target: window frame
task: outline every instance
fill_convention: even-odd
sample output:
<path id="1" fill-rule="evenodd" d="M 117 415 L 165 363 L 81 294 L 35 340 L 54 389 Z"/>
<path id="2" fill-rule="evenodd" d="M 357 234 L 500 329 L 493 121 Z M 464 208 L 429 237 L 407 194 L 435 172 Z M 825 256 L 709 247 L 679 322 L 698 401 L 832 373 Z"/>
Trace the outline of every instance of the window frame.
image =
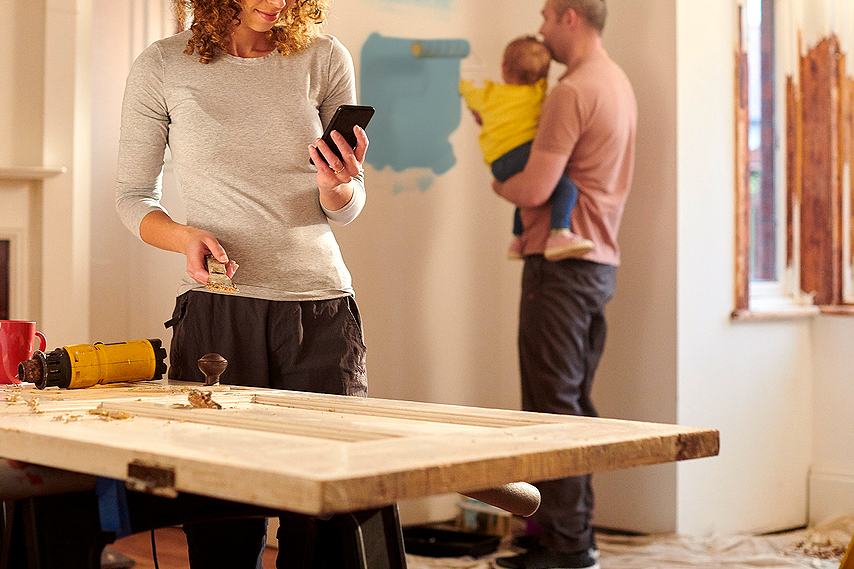
<path id="1" fill-rule="evenodd" d="M 775 123 L 776 137 L 786 144 L 776 144 L 775 169 L 777 221 L 776 243 L 777 277 L 775 281 L 752 281 L 750 277 L 751 204 L 748 135 L 749 130 L 748 56 L 745 49 L 745 5 L 739 7 L 739 42 L 736 54 L 736 271 L 734 319 L 765 318 L 819 313 L 854 314 L 854 231 L 851 166 L 854 162 L 854 119 L 854 80 L 846 72 L 846 58 L 835 35 L 823 39 L 803 53 L 799 31 L 788 38 L 780 31 L 793 28 L 792 24 L 775 17 L 774 34 L 782 37 L 775 49 Z M 784 72 L 780 56 L 791 51 L 797 62 L 794 73 Z M 784 44 L 796 44 L 796 51 Z"/>

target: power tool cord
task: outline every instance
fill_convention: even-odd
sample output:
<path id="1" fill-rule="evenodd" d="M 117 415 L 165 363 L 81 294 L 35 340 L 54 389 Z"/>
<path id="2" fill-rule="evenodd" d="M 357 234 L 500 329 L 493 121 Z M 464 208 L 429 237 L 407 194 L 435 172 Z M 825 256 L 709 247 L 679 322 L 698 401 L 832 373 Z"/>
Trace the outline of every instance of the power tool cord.
<path id="1" fill-rule="evenodd" d="M 154 564 L 155 569 L 159 569 L 159 566 L 157 558 L 156 544 L 155 537 L 155 532 L 153 528 L 151 531 L 151 538 L 152 556 Z"/>

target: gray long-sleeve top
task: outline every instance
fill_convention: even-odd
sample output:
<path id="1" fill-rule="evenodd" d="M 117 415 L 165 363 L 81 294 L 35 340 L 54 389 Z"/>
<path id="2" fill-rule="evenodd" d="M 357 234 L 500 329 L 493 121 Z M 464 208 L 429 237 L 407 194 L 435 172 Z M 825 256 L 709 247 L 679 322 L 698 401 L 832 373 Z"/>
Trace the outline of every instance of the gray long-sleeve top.
<path id="1" fill-rule="evenodd" d="M 152 43 L 136 60 L 127 79 L 123 105 L 115 206 L 124 224 L 138 236 L 141 220 L 150 212 L 161 209 L 161 179 L 166 145 L 170 148 L 178 187 L 186 209 L 186 224 L 211 231 L 240 268 L 233 278 L 242 295 L 270 300 L 321 300 L 353 294 L 351 279 L 327 220 L 347 224 L 359 214 L 366 200 L 362 174 L 354 179 L 356 190 L 350 202 L 341 210 L 327 211 L 320 205 L 315 166 L 309 165 L 308 145 L 319 137 L 338 105 L 356 103 L 354 71 L 351 55 L 335 37 L 323 34 L 301 52 L 283 57 L 276 51 L 264 57 L 246 59 L 225 54 L 204 65 L 194 56 L 183 55 L 190 31 Z M 203 287 L 186 275 L 179 285 L 178 294 Z"/>

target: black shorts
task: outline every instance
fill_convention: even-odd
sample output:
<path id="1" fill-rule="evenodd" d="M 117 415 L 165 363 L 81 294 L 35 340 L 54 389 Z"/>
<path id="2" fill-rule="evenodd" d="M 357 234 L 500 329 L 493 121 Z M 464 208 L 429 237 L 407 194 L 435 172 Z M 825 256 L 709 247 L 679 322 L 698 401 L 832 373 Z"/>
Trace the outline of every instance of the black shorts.
<path id="1" fill-rule="evenodd" d="M 204 376 L 198 367 L 198 359 L 209 353 L 219 353 L 229 362 L 219 381 L 225 384 L 358 396 L 367 396 L 366 354 L 360 317 L 354 300 L 351 296 L 319 301 L 273 301 L 199 291 L 190 291 L 178 297 L 172 319 L 165 326 L 174 328 L 169 357 L 169 379 L 204 382 Z"/>

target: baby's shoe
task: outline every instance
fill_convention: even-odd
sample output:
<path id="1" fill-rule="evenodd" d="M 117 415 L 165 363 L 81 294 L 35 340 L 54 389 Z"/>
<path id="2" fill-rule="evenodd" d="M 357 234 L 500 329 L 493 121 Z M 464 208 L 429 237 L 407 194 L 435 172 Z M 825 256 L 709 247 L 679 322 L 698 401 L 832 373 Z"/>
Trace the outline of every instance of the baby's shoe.
<path id="1" fill-rule="evenodd" d="M 592 251 L 594 247 L 594 243 L 590 240 L 570 232 L 567 228 L 558 230 L 552 230 L 550 235 L 547 240 L 544 256 L 548 261 L 557 261 L 572 257 L 580 257 Z"/>
<path id="2" fill-rule="evenodd" d="M 513 260 L 519 260 L 523 258 L 523 253 L 522 242 L 521 237 L 516 236 L 511 242 L 508 248 L 507 255 L 508 259 Z"/>

